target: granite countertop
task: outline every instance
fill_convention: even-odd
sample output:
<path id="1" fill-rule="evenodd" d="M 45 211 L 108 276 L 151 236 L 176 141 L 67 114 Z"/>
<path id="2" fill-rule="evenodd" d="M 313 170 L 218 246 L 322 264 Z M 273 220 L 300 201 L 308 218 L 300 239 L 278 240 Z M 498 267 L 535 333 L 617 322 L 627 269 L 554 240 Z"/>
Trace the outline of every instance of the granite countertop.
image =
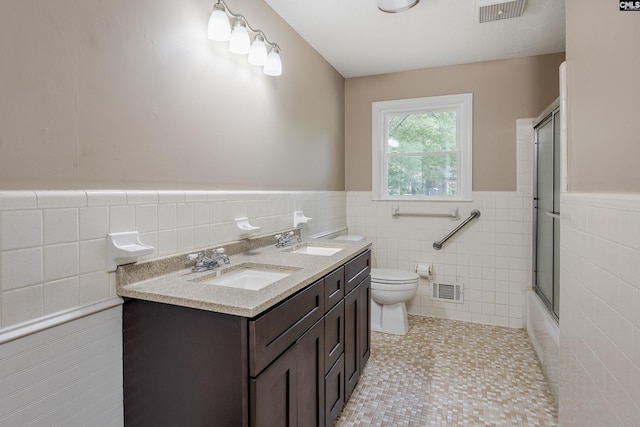
<path id="1" fill-rule="evenodd" d="M 371 242 L 361 241 L 356 242 L 314 239 L 293 246 L 308 245 L 343 248 L 338 252 L 329 256 L 312 255 L 292 253 L 291 248 L 277 248 L 272 244 L 260 247 L 253 247 L 235 254 L 227 250 L 231 263 L 220 269 L 222 274 L 245 263 L 262 266 L 267 266 L 274 271 L 283 270 L 291 274 L 259 290 L 249 290 L 202 283 L 207 277 L 216 277 L 216 271 L 191 272 L 192 263 L 186 263 L 186 254 L 118 267 L 116 278 L 116 291 L 121 296 L 252 318 L 334 270 L 350 259 L 371 247 Z"/>

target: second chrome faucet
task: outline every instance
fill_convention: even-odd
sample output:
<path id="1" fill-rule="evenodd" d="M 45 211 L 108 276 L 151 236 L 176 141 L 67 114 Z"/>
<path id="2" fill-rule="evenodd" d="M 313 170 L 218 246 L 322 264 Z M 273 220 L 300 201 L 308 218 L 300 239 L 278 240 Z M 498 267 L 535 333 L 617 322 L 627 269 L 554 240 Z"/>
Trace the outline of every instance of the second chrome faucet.
<path id="1" fill-rule="evenodd" d="M 300 236 L 296 235 L 293 231 L 289 231 L 288 233 L 284 233 L 275 235 L 276 243 L 276 247 L 280 248 L 290 246 L 297 242 L 297 243 L 301 243 L 302 240 Z"/>
<path id="2" fill-rule="evenodd" d="M 187 255 L 187 259 L 191 261 L 197 261 L 191 271 L 197 272 L 210 270 L 221 266 L 224 264 L 230 264 L 230 260 L 227 255 L 224 254 L 225 250 L 224 248 L 218 248 L 216 249 L 212 249 L 210 257 L 206 257 L 206 251 L 191 254 Z"/>

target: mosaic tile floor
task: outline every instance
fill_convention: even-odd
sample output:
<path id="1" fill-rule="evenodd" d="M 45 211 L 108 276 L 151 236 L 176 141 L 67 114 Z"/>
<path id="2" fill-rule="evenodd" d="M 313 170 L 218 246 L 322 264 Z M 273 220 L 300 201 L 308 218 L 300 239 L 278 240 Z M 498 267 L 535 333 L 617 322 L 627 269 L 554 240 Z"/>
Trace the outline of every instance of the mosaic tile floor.
<path id="1" fill-rule="evenodd" d="M 557 426 L 557 407 L 524 330 L 490 326 L 450 320 L 409 316 L 410 330 L 406 336 L 372 333 L 372 353 L 363 375 L 335 426 L 505 426 Z"/>

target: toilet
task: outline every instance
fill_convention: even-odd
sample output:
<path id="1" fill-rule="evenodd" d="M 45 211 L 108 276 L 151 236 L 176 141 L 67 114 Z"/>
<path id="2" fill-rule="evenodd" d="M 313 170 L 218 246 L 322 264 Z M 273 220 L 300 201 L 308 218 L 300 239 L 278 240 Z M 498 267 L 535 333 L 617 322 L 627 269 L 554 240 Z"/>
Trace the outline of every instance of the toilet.
<path id="1" fill-rule="evenodd" d="M 420 276 L 416 273 L 402 270 L 372 268 L 371 273 L 371 330 L 390 334 L 405 335 L 408 331 L 408 318 L 406 308 L 406 302 L 413 298 L 417 290 Z M 364 240 L 364 236 L 354 235 L 342 235 L 333 238 L 337 240 L 348 240 L 355 241 Z"/>
<path id="2" fill-rule="evenodd" d="M 419 282 L 419 275 L 413 272 L 391 269 L 371 269 L 371 330 L 392 334 L 403 335 L 407 333 L 409 328 L 406 307 L 406 302 L 413 298 L 416 293 Z"/>

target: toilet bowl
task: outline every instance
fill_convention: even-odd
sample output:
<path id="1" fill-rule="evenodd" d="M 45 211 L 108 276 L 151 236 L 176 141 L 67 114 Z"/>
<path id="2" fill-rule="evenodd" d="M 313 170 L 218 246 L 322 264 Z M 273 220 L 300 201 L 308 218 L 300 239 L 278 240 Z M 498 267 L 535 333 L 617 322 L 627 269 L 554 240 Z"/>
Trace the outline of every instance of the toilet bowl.
<path id="1" fill-rule="evenodd" d="M 410 300 L 416 293 L 419 282 L 419 274 L 407 271 L 388 269 L 371 269 L 371 330 L 376 331 L 393 334 L 403 335 L 408 332 L 408 318 L 406 308 L 406 301 Z"/>
<path id="2" fill-rule="evenodd" d="M 406 308 L 406 301 L 410 300 L 416 293 L 420 276 L 416 273 L 401 270 L 387 269 L 379 269 L 373 268 L 371 272 L 371 330 L 386 333 L 402 335 L 408 333 L 408 318 Z M 332 238 L 338 240 L 363 241 L 365 236 L 344 234 Z"/>

